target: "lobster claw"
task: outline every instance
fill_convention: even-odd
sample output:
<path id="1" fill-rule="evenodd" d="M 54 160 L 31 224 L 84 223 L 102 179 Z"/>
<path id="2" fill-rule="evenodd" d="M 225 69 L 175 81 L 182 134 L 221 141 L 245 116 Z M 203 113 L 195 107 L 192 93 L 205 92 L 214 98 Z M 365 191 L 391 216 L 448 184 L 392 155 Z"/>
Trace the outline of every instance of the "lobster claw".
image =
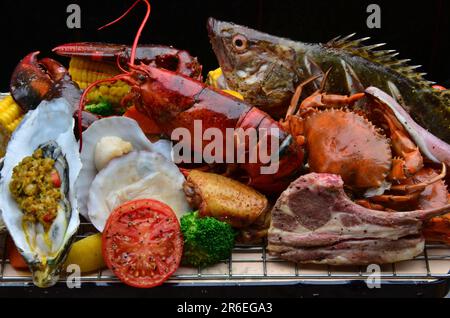
<path id="1" fill-rule="evenodd" d="M 10 83 L 10 91 L 14 99 L 24 111 L 35 109 L 53 88 L 55 83 L 63 78 L 67 71 L 63 65 L 52 59 L 46 58 L 38 61 L 37 56 L 41 52 L 37 51 L 29 54 L 19 62 L 12 75 Z"/>
<path id="2" fill-rule="evenodd" d="M 135 65 L 144 64 L 173 71 L 198 80 L 202 81 L 202 67 L 196 58 L 192 56 L 186 51 L 177 49 L 169 46 L 157 45 L 139 45 L 136 49 Z M 130 61 L 131 51 L 131 47 L 119 44 L 91 42 L 79 42 L 77 43 L 69 43 L 60 45 L 52 49 L 54 53 L 62 56 L 88 59 L 94 61 L 114 64 L 118 63 L 123 66 L 127 65 Z"/>

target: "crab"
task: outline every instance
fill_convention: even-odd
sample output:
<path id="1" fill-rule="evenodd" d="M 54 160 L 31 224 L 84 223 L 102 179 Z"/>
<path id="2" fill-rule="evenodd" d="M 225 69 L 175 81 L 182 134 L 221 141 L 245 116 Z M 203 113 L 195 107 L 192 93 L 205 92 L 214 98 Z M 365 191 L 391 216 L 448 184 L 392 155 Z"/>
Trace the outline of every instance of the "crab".
<path id="1" fill-rule="evenodd" d="M 442 164 L 441 171 L 436 173 L 424 173 L 425 166 L 423 155 L 392 109 L 380 102 L 374 102 L 373 98 L 365 93 L 359 93 L 349 96 L 326 94 L 324 90 L 327 74 L 325 74 L 322 87 L 299 103 L 303 88 L 317 78 L 312 78 L 299 85 L 293 97 L 285 118 L 281 122 L 282 126 L 293 135 L 299 145 L 305 148 L 310 172 L 337 174 L 341 176 L 345 185 L 354 195 L 356 203 L 372 209 L 385 210 L 399 210 L 403 207 L 417 205 L 421 195 L 426 189 L 444 179 L 446 175 L 446 165 Z"/>

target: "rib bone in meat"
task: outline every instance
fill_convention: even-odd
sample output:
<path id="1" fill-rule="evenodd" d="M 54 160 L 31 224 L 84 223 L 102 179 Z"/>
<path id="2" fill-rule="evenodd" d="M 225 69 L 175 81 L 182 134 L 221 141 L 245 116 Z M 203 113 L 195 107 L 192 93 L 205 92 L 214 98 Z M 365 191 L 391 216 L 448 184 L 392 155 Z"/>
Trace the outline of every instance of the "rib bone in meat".
<path id="1" fill-rule="evenodd" d="M 333 265 L 358 265 L 391 263 L 413 258 L 423 252 L 424 244 L 424 239 L 421 232 L 424 221 L 432 217 L 450 212 L 450 204 L 438 209 L 406 212 L 388 212 L 371 210 L 355 204 L 344 192 L 342 179 L 338 175 L 313 173 L 301 177 L 292 183 L 286 191 L 281 195 L 272 211 L 272 221 L 268 237 L 268 249 L 271 254 L 293 262 L 326 264 Z"/>

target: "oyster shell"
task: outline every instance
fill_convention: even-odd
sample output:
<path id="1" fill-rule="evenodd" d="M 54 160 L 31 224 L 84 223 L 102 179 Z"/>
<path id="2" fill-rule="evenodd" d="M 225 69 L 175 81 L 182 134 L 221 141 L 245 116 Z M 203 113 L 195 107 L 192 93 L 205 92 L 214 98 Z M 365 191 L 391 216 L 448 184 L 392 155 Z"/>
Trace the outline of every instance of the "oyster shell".
<path id="1" fill-rule="evenodd" d="M 0 233 L 2 233 L 6 231 L 6 225 L 4 223 L 3 218 L 1 214 L 1 208 L 0 211 Z M 0 173 L 3 167 L 4 161 L 4 157 L 0 159 Z"/>
<path id="2" fill-rule="evenodd" d="M 34 110 L 29 112 L 13 135 L 7 149 L 0 181 L 0 205 L 4 222 L 19 251 L 29 266 L 33 276 L 33 283 L 39 287 L 48 287 L 54 285 L 58 279 L 61 266 L 64 261 L 79 224 L 79 218 L 74 184 L 78 176 L 81 166 L 77 144 L 73 131 L 74 121 L 72 115 L 72 107 L 63 99 L 57 99 L 50 101 L 44 101 Z M 47 232 L 39 222 L 25 221 L 24 214 L 18 206 L 9 189 L 13 170 L 25 157 L 29 156 L 38 148 L 42 149 L 45 157 L 52 157 L 55 161 L 55 168 L 59 172 L 62 183 L 60 188 L 63 198 L 60 202 L 56 217 Z"/>
<path id="3" fill-rule="evenodd" d="M 168 159 L 172 160 L 171 149 L 172 151 L 171 142 L 163 140 L 153 143 L 149 141 L 135 120 L 125 117 L 111 116 L 113 117 L 104 118 L 93 123 L 83 134 L 83 147 L 81 153 L 81 159 L 83 166 L 76 184 L 79 210 L 80 214 L 89 220 L 87 204 L 91 185 L 98 172 L 95 163 L 95 150 L 98 142 L 104 137 L 112 136 L 119 137 L 125 141 L 131 143 L 134 150 L 140 151 L 141 150 L 160 153 Z"/>
<path id="4" fill-rule="evenodd" d="M 185 178 L 176 165 L 160 154 L 155 152 L 141 151 L 134 151 L 126 155 L 114 159 L 102 170 L 96 176 L 89 190 L 88 211 L 91 222 L 99 231 L 103 231 L 106 222 L 111 212 L 118 206 L 127 201 L 138 199 L 154 199 L 165 203 L 173 209 L 179 219 L 185 213 L 189 211 L 189 206 L 183 191 L 183 185 Z"/>

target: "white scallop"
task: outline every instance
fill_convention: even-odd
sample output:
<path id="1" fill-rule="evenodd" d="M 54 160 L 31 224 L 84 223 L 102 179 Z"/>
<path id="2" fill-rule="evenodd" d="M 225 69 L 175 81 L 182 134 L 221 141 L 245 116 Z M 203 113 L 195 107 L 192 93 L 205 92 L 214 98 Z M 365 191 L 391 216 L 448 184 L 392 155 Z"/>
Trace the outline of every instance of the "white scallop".
<path id="1" fill-rule="evenodd" d="M 92 223 L 99 231 L 103 231 L 106 222 L 111 212 L 117 207 L 126 202 L 137 199 L 154 199 L 162 202 L 171 207 L 179 218 L 190 209 L 186 199 L 183 190 L 184 177 L 176 165 L 160 154 L 155 152 L 141 151 L 134 151 L 126 155 L 114 159 L 103 169 L 96 176 L 89 190 L 88 209 L 88 215 Z"/>
<path id="2" fill-rule="evenodd" d="M 114 116 L 101 119 L 93 123 L 83 134 L 83 142 L 81 154 L 81 159 L 83 166 L 76 185 L 78 199 L 79 213 L 89 220 L 87 204 L 90 186 L 98 172 L 95 165 L 95 152 L 97 144 L 103 137 L 114 136 L 132 144 L 134 150 L 143 150 L 153 152 L 158 152 L 168 159 L 172 160 L 171 150 L 172 152 L 171 141 L 163 140 L 153 143 L 149 141 L 136 121 L 130 118 L 124 117 Z"/>

